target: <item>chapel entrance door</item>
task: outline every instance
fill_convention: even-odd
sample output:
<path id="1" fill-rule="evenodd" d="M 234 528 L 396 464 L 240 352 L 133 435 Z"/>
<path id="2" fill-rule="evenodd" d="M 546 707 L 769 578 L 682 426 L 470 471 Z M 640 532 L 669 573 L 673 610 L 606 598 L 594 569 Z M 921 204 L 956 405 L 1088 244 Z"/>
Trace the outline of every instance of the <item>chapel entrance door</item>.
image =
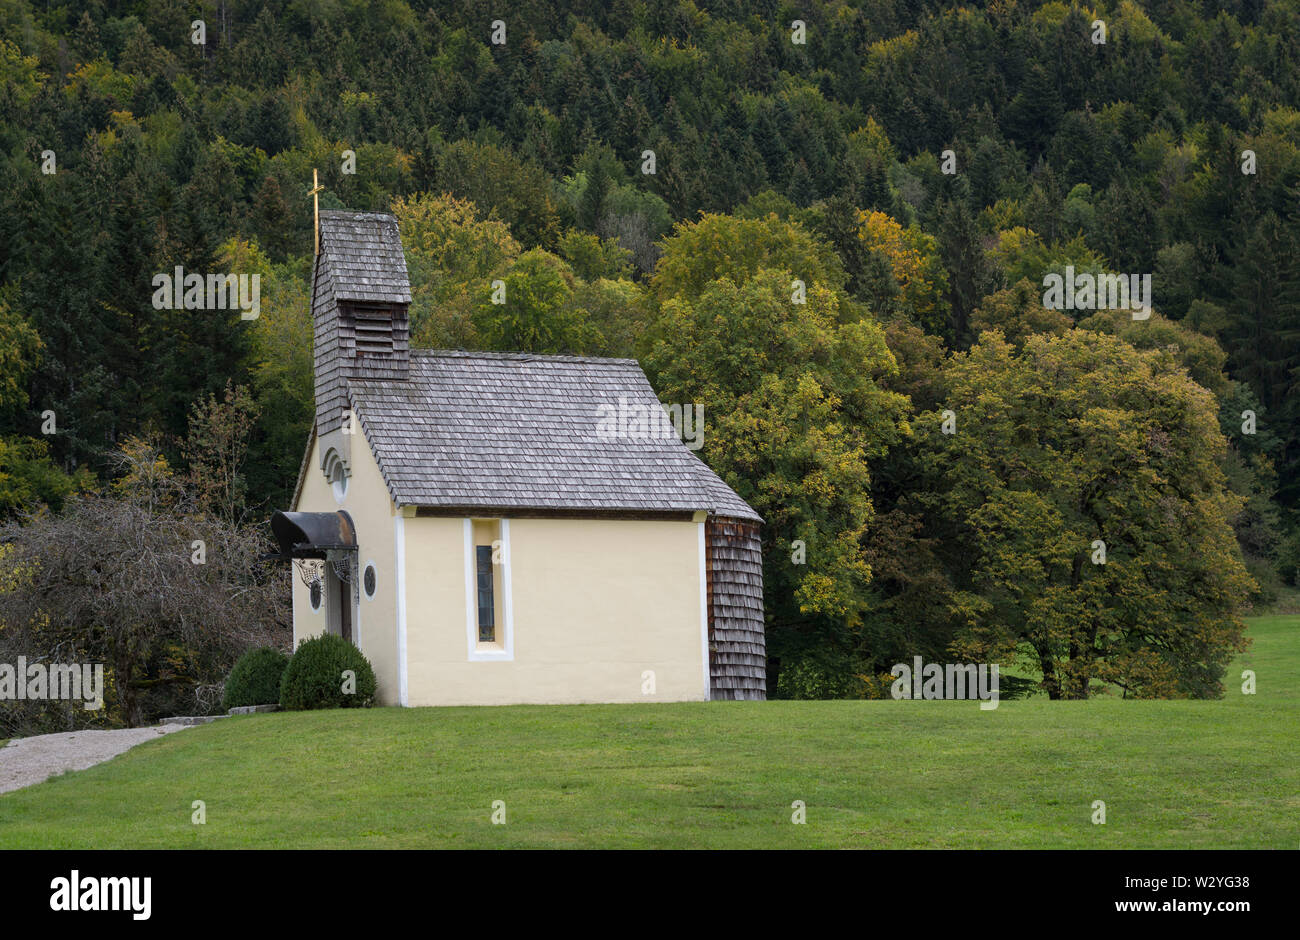
<path id="1" fill-rule="evenodd" d="M 335 578 L 338 590 L 338 607 L 340 614 L 339 626 L 341 636 L 349 642 L 353 642 L 352 627 L 352 604 L 353 596 L 352 585 L 343 579 Z"/>
<path id="2" fill-rule="evenodd" d="M 330 551 L 326 560 L 326 584 L 328 588 L 329 605 L 328 628 L 329 632 L 355 644 L 356 600 L 355 582 L 356 578 L 355 552 Z"/>

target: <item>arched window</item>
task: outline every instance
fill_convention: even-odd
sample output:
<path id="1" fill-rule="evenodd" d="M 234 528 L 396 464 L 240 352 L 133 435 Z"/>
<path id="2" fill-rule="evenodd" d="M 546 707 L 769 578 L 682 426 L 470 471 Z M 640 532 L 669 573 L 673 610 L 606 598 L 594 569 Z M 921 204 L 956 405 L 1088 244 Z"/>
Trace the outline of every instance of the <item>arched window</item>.
<path id="1" fill-rule="evenodd" d="M 348 476 L 344 464 L 340 461 L 334 464 L 329 478 L 336 500 L 341 502 L 345 499 L 348 487 Z"/>

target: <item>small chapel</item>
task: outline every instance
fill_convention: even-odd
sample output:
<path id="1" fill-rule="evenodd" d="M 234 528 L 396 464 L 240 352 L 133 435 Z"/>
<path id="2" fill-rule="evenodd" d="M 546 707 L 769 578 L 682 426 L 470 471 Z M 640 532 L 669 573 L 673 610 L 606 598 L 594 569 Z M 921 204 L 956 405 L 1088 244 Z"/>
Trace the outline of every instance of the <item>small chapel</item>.
<path id="1" fill-rule="evenodd" d="M 292 564 L 294 644 L 328 631 L 354 643 L 374 666 L 381 702 L 402 706 L 584 703 L 766 698 L 765 638 L 758 514 L 674 435 L 609 432 L 601 423 L 611 408 L 665 410 L 635 359 L 410 349 L 408 309 L 412 297 L 396 218 L 384 213 L 324 210 L 318 213 L 311 307 L 314 331 L 315 417 L 290 508 L 271 519 L 281 559 Z"/>

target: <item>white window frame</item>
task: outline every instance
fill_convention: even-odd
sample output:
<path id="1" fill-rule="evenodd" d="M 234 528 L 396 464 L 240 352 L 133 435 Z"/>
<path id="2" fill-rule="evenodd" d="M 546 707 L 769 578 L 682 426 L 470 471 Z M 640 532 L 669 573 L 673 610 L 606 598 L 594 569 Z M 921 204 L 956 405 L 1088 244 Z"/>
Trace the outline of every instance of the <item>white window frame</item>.
<path id="1" fill-rule="evenodd" d="M 478 641 L 476 571 L 473 530 L 474 518 L 465 518 L 463 522 L 464 532 L 464 560 L 466 599 L 466 629 L 468 662 L 514 661 L 514 638 L 511 584 L 511 561 L 509 519 L 481 520 L 499 522 L 502 547 L 502 586 L 504 623 L 500 625 L 503 632 L 499 648 L 490 648 L 480 645 Z"/>

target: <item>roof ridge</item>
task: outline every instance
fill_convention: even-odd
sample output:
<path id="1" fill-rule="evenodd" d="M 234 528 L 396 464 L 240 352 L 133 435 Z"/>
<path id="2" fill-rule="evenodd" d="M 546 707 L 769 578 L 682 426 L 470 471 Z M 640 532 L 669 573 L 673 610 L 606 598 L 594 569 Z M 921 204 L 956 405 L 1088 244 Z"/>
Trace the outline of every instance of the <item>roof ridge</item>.
<path id="1" fill-rule="evenodd" d="M 635 358 L 583 356 L 564 354 L 540 354 L 521 352 L 500 352 L 457 349 L 453 350 L 444 349 L 410 348 L 409 353 L 412 357 L 431 358 L 473 358 L 527 361 L 543 361 L 593 363 L 605 363 L 636 366 L 639 370 L 640 364 Z"/>
<path id="2" fill-rule="evenodd" d="M 391 213 L 374 210 L 358 210 L 339 208 L 333 209 L 323 209 L 319 210 L 321 216 L 360 216 L 396 220 L 396 216 Z"/>

